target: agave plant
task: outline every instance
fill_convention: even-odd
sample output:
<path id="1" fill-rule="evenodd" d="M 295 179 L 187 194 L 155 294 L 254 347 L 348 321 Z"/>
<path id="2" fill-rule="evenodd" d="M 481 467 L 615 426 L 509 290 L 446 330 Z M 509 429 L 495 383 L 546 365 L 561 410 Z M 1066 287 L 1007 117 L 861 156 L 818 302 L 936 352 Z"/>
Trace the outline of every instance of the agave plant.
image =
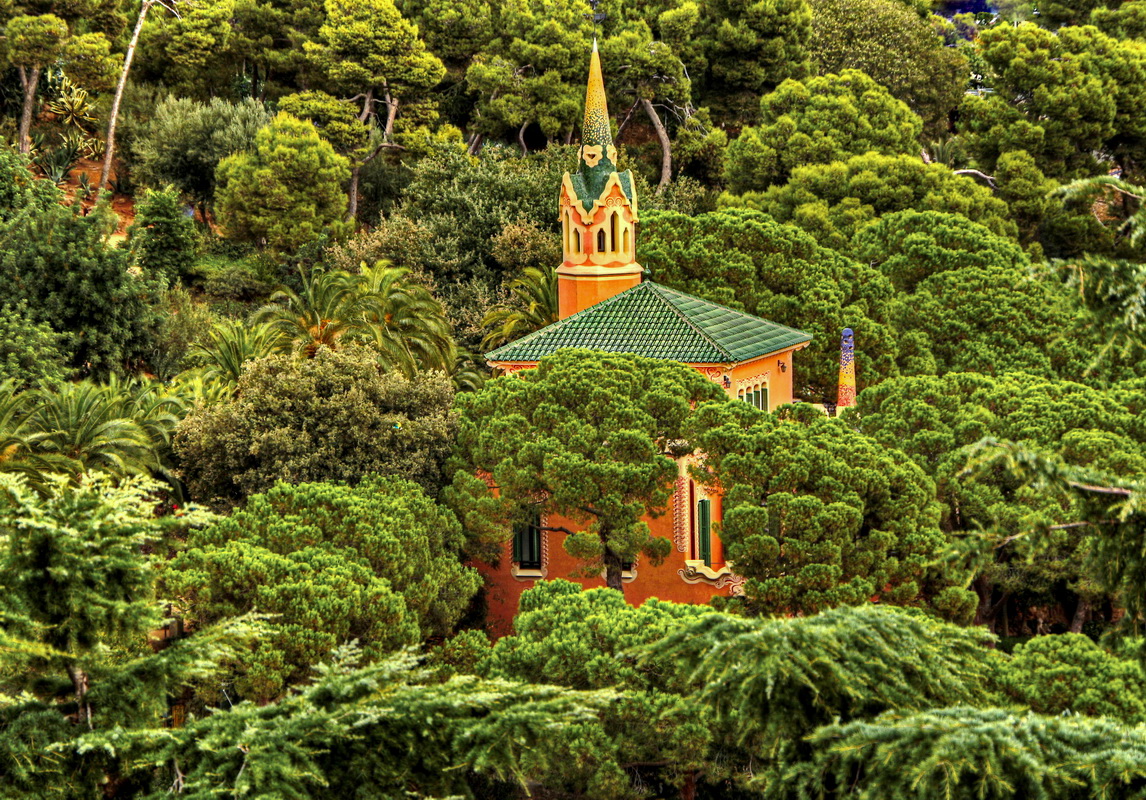
<path id="1" fill-rule="evenodd" d="M 524 269 L 522 276 L 511 283 L 509 287 L 511 295 L 509 302 L 496 306 L 487 313 L 481 323 L 489 330 L 482 342 L 482 347 L 488 350 L 558 321 L 559 313 L 556 270 L 531 268 Z"/>
<path id="2" fill-rule="evenodd" d="M 58 96 L 48 104 L 49 111 L 56 116 L 58 121 L 66 127 L 70 127 L 86 133 L 92 129 L 98 121 L 88 92 L 64 76 L 61 82 Z"/>
<path id="3" fill-rule="evenodd" d="M 80 155 L 82 147 L 82 141 L 76 137 L 64 137 L 60 144 L 52 148 L 43 150 L 33 159 L 33 163 L 42 171 L 45 177 L 58 184 L 64 183 Z"/>

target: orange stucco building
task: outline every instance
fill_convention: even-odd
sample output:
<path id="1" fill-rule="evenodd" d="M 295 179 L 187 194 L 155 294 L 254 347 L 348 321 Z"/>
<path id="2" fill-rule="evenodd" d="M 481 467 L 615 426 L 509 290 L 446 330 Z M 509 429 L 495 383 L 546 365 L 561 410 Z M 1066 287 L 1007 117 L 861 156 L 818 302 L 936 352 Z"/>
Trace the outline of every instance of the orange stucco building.
<path id="1" fill-rule="evenodd" d="M 566 346 L 676 360 L 688 364 L 724 388 L 729 396 L 768 411 L 793 400 L 793 355 L 811 341 L 811 335 L 647 281 L 635 256 L 639 210 L 632 173 L 617 171 L 599 56 L 595 45 L 591 60 L 578 172 L 564 174 L 559 197 L 563 260 L 558 270 L 559 321 L 487 354 L 489 364 L 507 374 L 534 367 L 540 359 Z M 723 516 L 719 492 L 690 478 L 688 466 L 696 457 L 680 458 L 678 479 L 666 514 L 646 519 L 653 534 L 673 541 L 673 551 L 662 565 L 642 564 L 639 558 L 623 572 L 625 597 L 635 605 L 651 597 L 680 602 L 707 603 L 715 593 L 738 594 L 743 582 L 726 560 L 716 525 Z M 571 578 L 584 564 L 564 552 L 561 535 L 543 528 L 576 528 L 566 520 L 548 517 L 537 527 L 516 532 L 498 566 L 480 565 L 489 582 L 488 615 L 492 634 L 508 634 L 522 592 L 538 580 L 562 578 L 579 581 L 585 587 L 605 586 L 604 578 Z"/>

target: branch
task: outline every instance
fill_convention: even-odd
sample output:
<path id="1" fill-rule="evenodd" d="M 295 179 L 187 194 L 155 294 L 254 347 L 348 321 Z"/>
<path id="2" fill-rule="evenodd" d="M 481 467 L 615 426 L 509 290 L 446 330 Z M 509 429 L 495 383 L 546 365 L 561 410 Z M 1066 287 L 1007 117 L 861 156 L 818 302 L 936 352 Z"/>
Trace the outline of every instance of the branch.
<path id="1" fill-rule="evenodd" d="M 544 531 L 560 532 L 570 536 L 576 535 L 577 532 L 569 529 L 563 526 L 540 526 L 539 530 Z"/>
<path id="2" fill-rule="evenodd" d="M 983 179 L 992 189 L 997 188 L 996 179 L 992 176 L 987 175 L 980 171 L 975 169 L 959 169 L 952 172 L 957 175 L 971 175 Z"/>

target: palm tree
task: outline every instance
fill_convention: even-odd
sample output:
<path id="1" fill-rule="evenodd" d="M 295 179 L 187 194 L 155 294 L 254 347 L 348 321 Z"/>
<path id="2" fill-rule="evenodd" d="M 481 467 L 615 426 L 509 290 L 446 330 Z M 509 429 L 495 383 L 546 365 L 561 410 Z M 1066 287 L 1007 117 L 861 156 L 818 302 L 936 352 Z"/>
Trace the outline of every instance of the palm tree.
<path id="1" fill-rule="evenodd" d="M 362 297 L 369 298 L 368 320 L 373 324 L 374 341 L 390 364 L 408 375 L 420 369 L 454 370 L 458 352 L 452 334 L 452 328 L 441 303 L 424 287 L 407 281 L 408 270 L 391 267 L 388 261 L 379 261 L 372 268 L 362 264 L 362 274 L 357 290 Z"/>
<path id="2" fill-rule="evenodd" d="M 249 361 L 267 356 L 277 351 L 283 343 L 283 334 L 266 324 L 248 325 L 231 319 L 216 325 L 209 335 L 209 343 L 198 343 L 191 348 L 192 359 L 200 365 L 199 375 L 208 382 L 217 380 L 231 387 L 237 386 L 243 365 Z"/>
<path id="3" fill-rule="evenodd" d="M 266 325 L 271 335 L 276 336 L 272 348 L 277 351 L 296 350 L 311 358 L 321 346 L 335 349 L 347 342 L 374 345 L 385 365 L 409 375 L 420 369 L 451 370 L 457 355 L 451 327 L 443 307 L 428 290 L 406 280 L 407 270 L 393 268 L 382 260 L 373 267 L 363 266 L 363 274 L 355 275 L 345 271 L 316 269 L 302 277 L 302 289 L 299 293 L 282 286 L 272 297 L 273 304 L 260 309 L 255 318 L 257 323 Z"/>
<path id="4" fill-rule="evenodd" d="M 145 397 L 126 397 L 120 387 L 103 386 L 87 381 L 35 389 L 27 393 L 28 408 L 25 420 L 28 448 L 33 454 L 71 467 L 70 472 L 104 471 L 116 475 L 137 474 L 161 469 L 154 437 L 166 425 L 175 426 L 168 414 L 158 406 L 152 406 Z M 139 422 L 124 414 L 138 412 L 144 417 Z"/>
<path id="5" fill-rule="evenodd" d="M 256 312 L 255 323 L 267 325 L 269 331 L 278 336 L 274 346 L 277 352 L 299 348 L 306 357 L 313 357 L 321 346 L 337 349 L 344 339 L 348 341 L 370 341 L 374 335 L 367 317 L 374 298 L 362 294 L 359 290 L 360 278 L 344 271 L 316 268 L 308 274 L 301 272 L 302 288 L 299 293 L 283 285 L 271 296 L 271 303 Z"/>
<path id="6" fill-rule="evenodd" d="M 525 268 L 522 276 L 510 284 L 511 299 L 506 303 L 494 307 L 483 317 L 482 326 L 490 329 L 482 341 L 482 347 L 487 350 L 513 340 L 557 321 L 559 317 L 558 292 L 558 282 L 555 269 Z"/>

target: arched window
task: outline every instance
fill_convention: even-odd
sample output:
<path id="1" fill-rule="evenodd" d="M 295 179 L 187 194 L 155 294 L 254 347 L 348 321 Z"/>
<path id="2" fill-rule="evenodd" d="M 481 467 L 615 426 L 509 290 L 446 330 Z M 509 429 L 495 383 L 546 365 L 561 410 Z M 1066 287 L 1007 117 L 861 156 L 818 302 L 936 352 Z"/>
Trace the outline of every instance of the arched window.
<path id="1" fill-rule="evenodd" d="M 609 239 L 610 249 L 613 253 L 618 251 L 618 244 L 617 217 L 618 215 L 615 211 L 610 213 L 609 218 L 610 234 Z"/>
<path id="2" fill-rule="evenodd" d="M 622 237 L 622 250 L 625 254 L 630 252 L 630 230 L 628 225 L 626 225 L 623 230 Z"/>
<path id="3" fill-rule="evenodd" d="M 604 252 L 606 249 L 606 237 L 604 227 L 598 230 L 597 239 L 597 252 Z"/>

